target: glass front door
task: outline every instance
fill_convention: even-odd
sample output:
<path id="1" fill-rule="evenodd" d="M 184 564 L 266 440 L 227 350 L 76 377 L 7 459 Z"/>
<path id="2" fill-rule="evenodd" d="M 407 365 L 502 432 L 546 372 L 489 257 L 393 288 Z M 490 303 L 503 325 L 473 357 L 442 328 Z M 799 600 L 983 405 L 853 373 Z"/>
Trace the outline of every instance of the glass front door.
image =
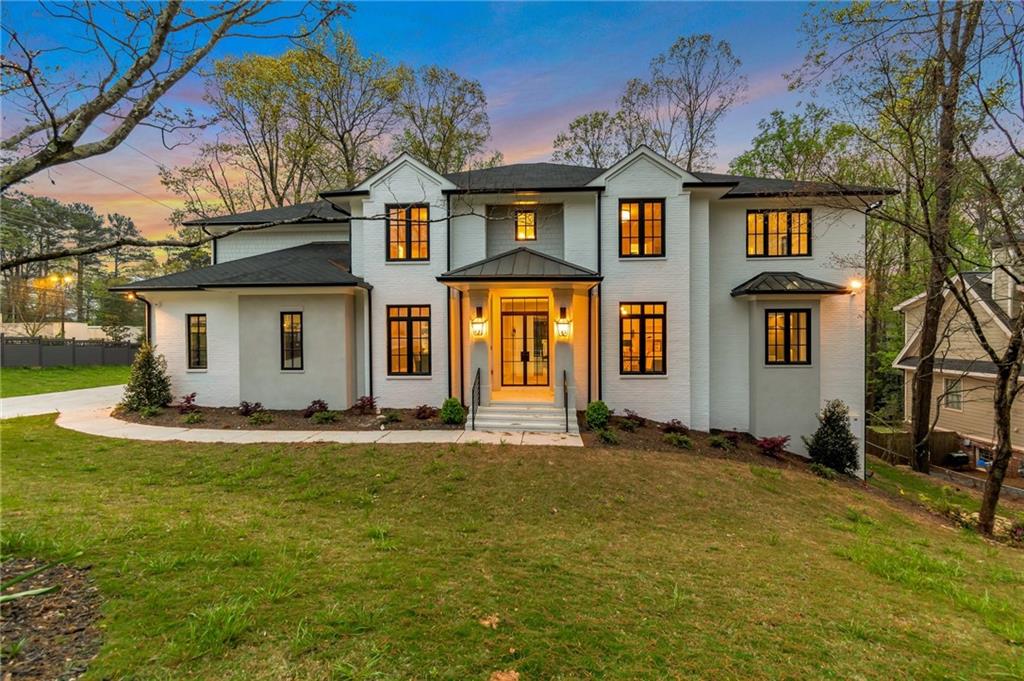
<path id="1" fill-rule="evenodd" d="M 502 386 L 549 386 L 549 333 L 548 298 L 503 298 L 501 302 Z"/>

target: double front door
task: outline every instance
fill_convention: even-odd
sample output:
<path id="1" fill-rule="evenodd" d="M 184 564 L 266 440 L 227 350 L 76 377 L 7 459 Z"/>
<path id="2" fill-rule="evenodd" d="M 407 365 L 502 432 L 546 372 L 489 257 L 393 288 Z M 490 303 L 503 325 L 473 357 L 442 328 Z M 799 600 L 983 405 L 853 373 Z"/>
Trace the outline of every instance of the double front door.
<path id="1" fill-rule="evenodd" d="M 502 386 L 549 386 L 549 302 L 547 298 L 502 298 L 501 303 L 501 342 Z"/>

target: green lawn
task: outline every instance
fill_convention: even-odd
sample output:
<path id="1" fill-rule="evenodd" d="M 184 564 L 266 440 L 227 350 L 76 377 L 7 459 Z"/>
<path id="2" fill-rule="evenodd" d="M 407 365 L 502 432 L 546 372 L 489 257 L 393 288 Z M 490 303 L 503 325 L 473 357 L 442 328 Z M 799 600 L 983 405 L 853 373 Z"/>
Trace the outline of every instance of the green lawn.
<path id="1" fill-rule="evenodd" d="M 11 397 L 120 384 L 125 383 L 128 379 L 130 367 L 126 366 L 63 366 L 43 368 L 0 368 L 0 397 Z"/>
<path id="2" fill-rule="evenodd" d="M 51 416 L 2 422 L 3 538 L 5 554 L 55 557 L 80 548 L 104 596 L 104 647 L 87 674 L 89 678 L 363 679 L 486 679 L 495 670 L 516 669 L 523 679 L 815 678 L 1022 678 L 1024 666 L 1024 553 L 911 514 L 873 490 L 824 481 L 802 472 L 680 454 L 500 446 L 232 445 L 132 442 L 96 438 L 55 428 Z M 479 623 L 491 614 L 499 618 L 496 630 Z"/>

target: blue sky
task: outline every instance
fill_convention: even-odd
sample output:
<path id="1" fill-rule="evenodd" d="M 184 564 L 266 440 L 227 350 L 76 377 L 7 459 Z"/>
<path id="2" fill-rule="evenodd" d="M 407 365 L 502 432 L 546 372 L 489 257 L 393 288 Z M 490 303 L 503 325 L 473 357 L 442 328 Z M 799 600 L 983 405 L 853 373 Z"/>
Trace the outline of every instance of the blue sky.
<path id="1" fill-rule="evenodd" d="M 798 66 L 805 53 L 799 27 L 808 4 L 763 2 L 738 3 L 358 3 L 354 14 L 339 24 L 351 33 L 364 53 L 374 53 L 414 67 L 435 63 L 481 82 L 488 98 L 494 148 L 503 152 L 508 162 L 548 160 L 552 138 L 575 116 L 597 108 L 613 108 L 626 80 L 645 75 L 651 58 L 668 48 L 679 35 L 705 32 L 730 42 L 751 85 L 747 100 L 728 115 L 719 128 L 717 168 L 722 169 L 750 143 L 758 121 L 774 109 L 793 110 L 802 97 L 788 91 L 783 75 Z M 86 164 L 146 195 L 142 196 L 79 166 L 65 166 L 32 181 L 26 190 L 59 198 L 93 203 L 100 212 L 120 211 L 132 216 L 150 234 L 166 232 L 167 207 L 179 203 L 160 186 L 154 160 L 171 165 L 188 161 L 190 146 L 167 151 L 153 132 L 139 129 L 129 139 L 130 145 Z M 35 2 L 3 2 L 2 21 L 31 40 L 67 46 L 68 38 L 55 32 Z M 289 46 L 285 40 L 237 39 L 222 43 L 214 56 L 281 52 Z M 193 75 L 173 90 L 169 102 L 194 104 L 202 92 L 201 80 Z M 87 60 L 76 65 L 87 69 Z"/>

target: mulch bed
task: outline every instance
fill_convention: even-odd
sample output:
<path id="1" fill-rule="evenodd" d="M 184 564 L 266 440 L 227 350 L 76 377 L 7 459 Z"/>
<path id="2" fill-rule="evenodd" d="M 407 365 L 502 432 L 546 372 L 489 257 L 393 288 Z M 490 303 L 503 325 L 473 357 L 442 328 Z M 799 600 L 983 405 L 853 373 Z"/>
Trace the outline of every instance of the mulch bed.
<path id="1" fill-rule="evenodd" d="M 9 591 L 14 592 L 59 585 L 59 589 L 48 594 L 23 598 L 0 605 L 0 642 L 3 652 L 3 681 L 24 679 L 67 680 L 78 678 L 100 649 L 101 633 L 97 624 L 100 614 L 101 596 L 87 574 L 89 570 L 65 565 L 56 565 L 50 569 L 11 587 Z M 19 558 L 6 560 L 2 566 L 4 578 L 10 578 L 45 565 L 43 561 Z"/>
<path id="2" fill-rule="evenodd" d="M 461 430 L 465 426 L 444 424 L 437 415 L 429 419 L 416 419 L 416 409 L 382 409 L 380 414 L 360 414 L 350 411 L 338 411 L 336 420 L 332 423 L 318 424 L 311 419 L 304 418 L 301 411 L 291 410 L 266 410 L 273 420 L 269 423 L 257 425 L 250 423 L 249 419 L 238 414 L 237 408 L 225 407 L 199 407 L 203 420 L 196 424 L 185 424 L 183 415 L 179 413 L 177 407 L 164 408 L 159 415 L 145 418 L 138 413 L 117 409 L 111 414 L 116 418 L 135 423 L 158 426 L 212 429 L 261 430 L 321 430 L 325 431 L 352 430 L 366 431 L 385 430 Z M 387 414 L 396 414 L 400 420 L 387 423 Z"/>

